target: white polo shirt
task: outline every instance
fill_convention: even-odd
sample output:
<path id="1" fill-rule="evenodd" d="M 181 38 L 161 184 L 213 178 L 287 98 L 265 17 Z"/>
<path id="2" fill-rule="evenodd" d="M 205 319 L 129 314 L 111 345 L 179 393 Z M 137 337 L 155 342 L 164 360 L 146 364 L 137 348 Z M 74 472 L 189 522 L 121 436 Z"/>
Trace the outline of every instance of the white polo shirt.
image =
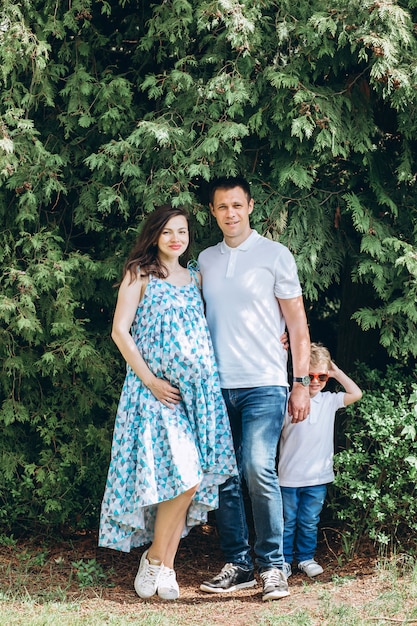
<path id="1" fill-rule="evenodd" d="M 345 392 L 320 392 L 310 400 L 310 414 L 303 422 L 291 423 L 291 417 L 287 414 L 284 421 L 279 448 L 279 456 L 278 473 L 280 486 L 287 487 L 303 487 L 333 482 L 334 478 L 333 462 L 334 450 L 334 424 L 336 411 L 344 407 L 344 400 Z"/>
<path id="2" fill-rule="evenodd" d="M 250 235 L 239 247 L 231 248 L 224 241 L 203 251 L 198 260 L 202 277 L 203 294 L 206 305 L 206 315 L 213 342 L 222 387 L 228 389 L 275 385 L 288 386 L 287 373 L 287 354 L 280 341 L 280 337 L 286 326 L 277 299 L 289 299 L 302 295 L 295 261 L 289 250 L 283 245 L 260 236 L 254 229 Z"/>

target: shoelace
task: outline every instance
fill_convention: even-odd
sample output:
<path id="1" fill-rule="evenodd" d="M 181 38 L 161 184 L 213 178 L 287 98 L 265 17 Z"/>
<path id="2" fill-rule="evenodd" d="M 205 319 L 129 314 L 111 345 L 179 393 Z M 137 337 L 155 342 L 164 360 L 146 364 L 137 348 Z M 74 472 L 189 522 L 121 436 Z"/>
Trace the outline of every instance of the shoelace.
<path id="1" fill-rule="evenodd" d="M 234 567 L 232 563 L 229 563 L 225 564 L 221 571 L 215 578 L 215 579 L 220 581 L 226 578 L 227 578 L 230 573 L 234 572 Z"/>
<path id="2" fill-rule="evenodd" d="M 264 582 L 270 584 L 277 586 L 281 585 L 284 581 L 285 576 L 283 574 L 280 569 L 271 569 L 259 574 Z"/>
<path id="3" fill-rule="evenodd" d="M 161 566 L 157 565 L 148 564 L 147 566 L 142 573 L 142 574 L 141 578 L 146 579 L 156 580 L 160 574 L 161 570 Z"/>

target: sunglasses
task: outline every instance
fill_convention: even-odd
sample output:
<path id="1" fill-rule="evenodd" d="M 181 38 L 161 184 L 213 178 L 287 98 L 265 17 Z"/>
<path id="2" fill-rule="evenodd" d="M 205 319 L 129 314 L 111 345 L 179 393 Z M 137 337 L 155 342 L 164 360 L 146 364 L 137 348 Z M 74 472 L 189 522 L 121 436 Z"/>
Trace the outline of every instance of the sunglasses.
<path id="1" fill-rule="evenodd" d="M 313 382 L 315 380 L 318 382 L 327 382 L 329 378 L 329 375 L 326 373 L 310 373 L 309 376 L 311 382 Z"/>

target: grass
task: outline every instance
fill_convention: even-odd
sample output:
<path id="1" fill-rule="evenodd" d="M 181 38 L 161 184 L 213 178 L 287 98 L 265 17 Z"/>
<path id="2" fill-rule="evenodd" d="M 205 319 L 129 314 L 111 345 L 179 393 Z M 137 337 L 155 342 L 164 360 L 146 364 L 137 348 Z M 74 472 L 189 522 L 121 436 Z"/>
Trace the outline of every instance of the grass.
<path id="1" fill-rule="evenodd" d="M 414 557 L 402 554 L 390 558 L 381 556 L 371 563 L 368 558 L 357 559 L 357 563 L 341 566 L 336 559 L 325 567 L 326 576 L 311 580 L 300 574 L 295 574 L 290 581 L 291 595 L 283 600 L 262 604 L 259 588 L 221 597 L 200 593 L 196 584 L 203 574 L 200 569 L 191 570 L 190 582 L 179 601 L 171 603 L 154 599 L 144 602 L 137 598 L 132 589 L 131 580 L 138 555 L 115 555 L 71 543 L 65 551 L 57 543 L 48 545 L 45 541 L 19 546 L 18 542 L 2 541 L 0 536 L 0 625 L 51 626 L 220 626 L 380 626 L 392 623 L 405 625 L 417 623 L 417 562 Z M 205 553 L 194 545 L 183 548 L 180 561 L 186 569 L 180 570 L 180 581 L 185 581 L 184 572 L 189 573 L 193 563 L 201 563 L 211 551 L 205 544 L 210 538 L 204 537 Z"/>
<path id="2" fill-rule="evenodd" d="M 72 626 L 76 625 L 93 626 L 129 625 L 142 626 L 211 626 L 220 624 L 246 626 L 355 626 L 382 625 L 394 621 L 400 624 L 417 623 L 417 564 L 408 562 L 406 571 L 402 570 L 397 561 L 387 561 L 377 566 L 373 579 L 365 583 L 349 576 L 344 579 L 339 577 L 323 586 L 318 580 L 302 589 L 295 601 L 290 599 L 265 605 L 258 601 L 255 606 L 237 598 L 225 598 L 212 604 L 210 595 L 206 601 L 194 604 L 190 602 L 169 604 L 156 601 L 150 604 L 140 602 L 124 606 L 101 598 L 99 590 L 95 598 L 84 598 L 80 589 L 81 597 L 76 601 L 65 600 L 65 590 L 55 591 L 56 598 L 41 597 L 31 598 L 28 588 L 18 587 L 15 598 L 10 591 L 1 598 L 0 626 L 12 625 L 37 626 Z M 305 608 L 299 596 L 308 599 Z"/>
<path id="3" fill-rule="evenodd" d="M 417 608 L 412 606 L 410 595 L 406 594 L 406 603 L 410 602 L 408 609 L 394 601 L 391 594 L 383 594 L 375 601 L 366 602 L 360 607 L 351 606 L 348 602 L 340 602 L 333 600 L 331 592 L 322 596 L 314 607 L 307 609 L 302 608 L 283 613 L 281 602 L 275 602 L 267 606 L 260 605 L 259 610 L 243 615 L 236 600 L 226 603 L 226 610 L 213 614 L 207 611 L 202 611 L 201 606 L 178 611 L 178 605 L 160 607 L 156 613 L 154 609 L 137 605 L 121 612 L 112 610 L 112 605 L 100 606 L 93 602 L 59 603 L 55 602 L 39 605 L 30 600 L 17 602 L 0 602 L 1 610 L 0 622 L 1 626 L 11 625 L 38 626 L 72 626 L 76 625 L 93 626 L 127 625 L 144 626 L 207 626 L 235 624 L 241 626 L 340 626 L 368 626 L 372 623 L 379 626 L 392 622 L 403 624 L 417 623 Z"/>

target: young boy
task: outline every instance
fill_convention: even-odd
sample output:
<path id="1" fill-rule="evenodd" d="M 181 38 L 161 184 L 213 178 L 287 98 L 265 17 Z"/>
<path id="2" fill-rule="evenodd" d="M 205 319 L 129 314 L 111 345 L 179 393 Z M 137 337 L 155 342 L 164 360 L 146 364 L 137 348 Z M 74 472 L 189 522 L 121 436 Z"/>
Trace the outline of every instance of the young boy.
<path id="1" fill-rule="evenodd" d="M 327 490 L 327 483 L 334 481 L 333 462 L 333 450 L 334 424 L 336 411 L 357 401 L 362 397 L 362 391 L 347 375 L 332 362 L 329 351 L 323 345 L 312 343 L 309 372 L 310 415 L 302 422 L 292 424 L 290 416 L 286 416 L 281 434 L 278 472 L 283 502 L 284 524 L 283 549 L 285 561 L 284 570 L 288 579 L 292 572 L 291 566 L 294 554 L 300 570 L 310 577 L 318 576 L 324 570 L 314 559 L 317 543 L 318 525 Z M 322 392 L 330 376 L 344 387 L 345 392 Z"/>

